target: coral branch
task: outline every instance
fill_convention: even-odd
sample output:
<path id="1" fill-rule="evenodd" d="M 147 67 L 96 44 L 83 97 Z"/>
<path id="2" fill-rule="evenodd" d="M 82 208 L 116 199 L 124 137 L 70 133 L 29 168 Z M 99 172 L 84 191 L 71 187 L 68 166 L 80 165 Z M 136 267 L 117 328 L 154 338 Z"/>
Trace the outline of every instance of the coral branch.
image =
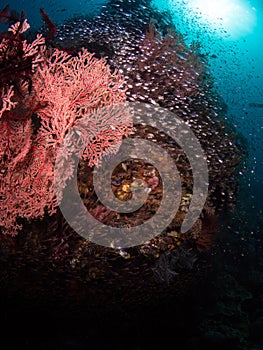
<path id="1" fill-rule="evenodd" d="M 98 60 L 90 53 L 84 49 L 75 57 L 56 49 L 47 52 L 44 39 L 40 34 L 31 44 L 21 40 L 21 34 L 29 27 L 26 20 L 12 25 L 9 29 L 9 36 L 3 39 L 0 45 L 0 69 L 4 73 L 0 79 L 0 125 L 1 129 L 0 140 L 0 224 L 3 233 L 15 235 L 21 227 L 19 220 L 23 218 L 29 220 L 41 217 L 46 213 L 51 215 L 55 212 L 61 197 L 56 198 L 54 188 L 54 166 L 58 150 L 70 129 L 78 123 L 81 128 L 86 147 L 83 156 L 90 166 L 96 164 L 104 153 L 114 153 L 119 147 L 122 137 L 128 134 L 132 125 L 129 113 L 125 114 L 122 108 L 118 110 L 109 108 L 103 111 L 103 107 L 119 104 L 125 101 L 125 92 L 122 88 L 123 78 L 117 71 L 112 73 L 109 67 L 103 59 Z M 61 161 L 61 169 L 60 190 L 63 190 L 74 169 L 70 157 L 72 153 L 69 145 Z M 27 70 L 31 76 L 28 81 L 25 74 Z M 11 72 L 5 69 L 7 65 Z"/>
<path id="2" fill-rule="evenodd" d="M 47 14 L 44 10 L 45 9 L 41 8 L 40 11 L 42 18 L 46 25 L 48 30 L 46 37 L 46 41 L 49 42 L 55 38 L 56 32 L 57 31 L 56 26 L 51 20 Z"/>

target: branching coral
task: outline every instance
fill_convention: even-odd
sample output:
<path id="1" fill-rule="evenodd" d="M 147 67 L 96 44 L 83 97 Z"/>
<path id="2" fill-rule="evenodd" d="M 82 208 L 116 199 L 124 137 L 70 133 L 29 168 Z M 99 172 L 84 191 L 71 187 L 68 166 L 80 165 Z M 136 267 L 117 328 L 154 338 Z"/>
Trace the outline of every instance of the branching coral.
<path id="1" fill-rule="evenodd" d="M 33 79 L 33 84 L 36 98 L 40 105 L 46 106 L 38 111 L 38 115 L 41 120 L 41 127 L 40 131 L 49 146 L 53 147 L 60 145 L 68 130 L 74 126 L 78 120 L 92 117 L 90 113 L 104 106 L 124 102 L 125 98 L 125 91 L 121 89 L 123 82 L 121 75 L 117 72 L 111 73 L 109 67 L 104 60 L 97 60 L 86 50 L 82 50 L 77 57 L 73 57 L 62 51 L 56 49 L 42 62 Z M 96 120 L 93 114 L 93 120 L 90 120 L 89 133 L 95 138 L 100 132 L 98 124 L 102 120 Z M 119 120 L 125 131 L 126 123 Z"/>
<path id="2" fill-rule="evenodd" d="M 25 118 L 24 111 L 21 113 L 22 103 L 17 102 L 24 98 L 27 98 L 31 91 L 32 85 L 31 77 L 38 65 L 40 58 L 39 54 L 44 47 L 45 41 L 40 33 L 35 40 L 31 44 L 24 40 L 22 38 L 23 33 L 29 29 L 30 27 L 26 19 L 22 18 L 10 27 L 7 34 L 1 34 L 0 53 L 0 119 L 4 112 L 10 112 L 12 109 L 12 113 L 5 113 L 6 117 L 10 116 L 12 118 L 19 116 Z M 20 111 L 14 111 L 16 106 L 19 109 Z"/>
<path id="3" fill-rule="evenodd" d="M 2 85 L 2 93 L 0 97 L 1 111 L 0 162 L 1 166 L 0 183 L 0 225 L 3 233 L 16 234 L 21 227 L 17 220 L 22 218 L 31 219 L 43 216 L 46 210 L 51 214 L 55 212 L 58 202 L 54 192 L 54 165 L 57 152 L 69 130 L 77 123 L 82 123 L 83 134 L 86 138 L 86 149 L 83 156 L 91 166 L 98 162 L 104 152 L 115 152 L 123 136 L 128 134 L 131 127 L 131 120 L 128 115 L 111 114 L 110 109 L 103 113 L 99 112 L 102 107 L 123 103 L 125 99 L 125 92 L 122 88 L 123 79 L 117 71 L 112 73 L 105 61 L 96 59 L 87 50 L 83 50 L 75 57 L 56 49 L 50 51 L 46 50 L 44 38 L 40 35 L 31 43 L 21 40 L 20 36 L 29 27 L 25 19 L 11 26 L 9 30 L 12 34 L 8 39 L 3 38 L 0 47 L 0 61 L 2 70 L 8 69 L 8 75 L 15 76 L 17 69 L 16 60 L 21 67 L 29 69 L 31 74 L 30 83 L 21 75 L 19 80 L 13 79 L 6 80 Z M 61 187 L 62 191 L 67 179 L 71 176 L 73 169 L 65 155 L 62 172 Z M 17 58 L 17 46 L 19 46 L 19 54 Z"/>

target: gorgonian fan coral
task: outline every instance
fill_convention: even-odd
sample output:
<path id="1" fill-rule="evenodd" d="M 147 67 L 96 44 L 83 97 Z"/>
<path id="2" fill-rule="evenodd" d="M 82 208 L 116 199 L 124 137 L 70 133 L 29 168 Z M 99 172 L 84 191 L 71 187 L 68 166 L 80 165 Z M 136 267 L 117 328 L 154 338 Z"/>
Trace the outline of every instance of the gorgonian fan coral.
<path id="1" fill-rule="evenodd" d="M 19 79 L 7 79 L 1 84 L 0 106 L 1 126 L 0 145 L 0 162 L 1 166 L 0 181 L 0 224 L 3 233 L 16 234 L 21 227 L 20 218 L 31 219 L 43 216 L 46 211 L 50 214 L 55 212 L 58 202 L 54 192 L 54 165 L 57 152 L 70 128 L 80 122 L 85 123 L 86 149 L 83 156 L 91 166 L 98 162 L 104 152 L 116 151 L 123 136 L 128 134 L 131 127 L 131 121 L 128 115 L 118 115 L 114 116 L 97 112 L 102 107 L 121 103 L 125 101 L 125 92 L 122 88 L 123 80 L 120 73 L 111 71 L 104 59 L 98 60 L 86 50 L 82 50 L 75 58 L 60 50 L 46 50 L 45 39 L 40 35 L 31 43 L 21 39 L 21 35 L 30 27 L 24 19 L 10 27 L 8 31 L 12 35 L 3 36 L 0 45 L 0 56 L 1 68 L 7 72 L 9 77 L 15 77 L 18 65 L 29 70 L 30 80 L 26 78 L 26 71 L 21 68 Z M 61 183 L 61 191 L 72 173 L 73 169 L 64 158 Z M 16 46 L 17 42 L 20 50 L 18 56 Z"/>
<path id="2" fill-rule="evenodd" d="M 10 26 L 7 33 L 2 33 L 0 37 L 1 38 L 0 49 L 0 92 L 1 96 L 0 107 L 0 119 L 5 111 L 5 117 L 18 118 L 26 118 L 22 104 L 18 102 L 24 98 L 28 98 L 32 88 L 32 75 L 38 63 L 39 57 L 39 53 L 45 42 L 44 38 L 40 35 L 31 43 L 29 43 L 25 40 L 23 40 L 23 34 L 30 26 L 21 14 L 21 20 Z M 12 111 L 12 113 L 6 113 Z"/>

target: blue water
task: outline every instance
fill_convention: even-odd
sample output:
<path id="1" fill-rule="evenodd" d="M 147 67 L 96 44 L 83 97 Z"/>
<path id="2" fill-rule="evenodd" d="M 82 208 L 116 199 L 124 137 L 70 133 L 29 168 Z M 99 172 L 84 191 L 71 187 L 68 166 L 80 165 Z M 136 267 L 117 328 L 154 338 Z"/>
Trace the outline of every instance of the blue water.
<path id="1" fill-rule="evenodd" d="M 201 42 L 201 49 L 208 59 L 210 66 L 210 71 L 214 78 L 216 88 L 227 104 L 229 112 L 238 130 L 244 134 L 248 142 L 250 155 L 248 168 L 245 172 L 245 182 L 240 195 L 245 194 L 246 201 L 250 200 L 251 207 L 255 206 L 257 214 L 261 215 L 263 192 L 263 156 L 262 147 L 263 125 L 263 108 L 250 107 L 250 103 L 263 103 L 263 3 L 259 0 L 243 1 L 235 0 L 221 1 L 225 4 L 225 12 L 227 17 L 227 7 L 232 3 L 237 3 L 249 9 L 254 17 L 253 23 L 248 23 L 248 27 L 236 29 L 237 23 L 243 20 L 238 11 L 234 16 L 231 12 L 231 19 L 237 18 L 237 22 L 232 27 L 228 24 L 227 29 L 218 21 L 214 18 L 212 22 L 208 22 L 196 15 L 195 8 L 190 6 L 203 1 L 182 1 L 154 0 L 153 4 L 159 9 L 172 11 L 173 19 L 177 27 L 186 37 L 189 44 L 192 40 Z M 221 2 L 211 0 L 210 3 L 216 5 Z M 204 0 L 203 3 L 209 3 Z"/>
<path id="2" fill-rule="evenodd" d="M 107 2 L 107 0 L 90 0 L 86 1 L 62 0 L 31 0 L 33 1 L 23 0 L 19 1 L 15 0 L 12 0 L 7 2 L 10 6 L 11 9 L 14 9 L 19 12 L 22 10 L 24 10 L 30 24 L 32 28 L 39 28 L 41 21 L 41 16 L 39 12 L 40 7 L 45 9 L 56 25 L 61 24 L 65 20 L 70 17 L 76 17 L 86 15 L 93 15 L 97 13 L 101 10 L 101 6 Z"/>

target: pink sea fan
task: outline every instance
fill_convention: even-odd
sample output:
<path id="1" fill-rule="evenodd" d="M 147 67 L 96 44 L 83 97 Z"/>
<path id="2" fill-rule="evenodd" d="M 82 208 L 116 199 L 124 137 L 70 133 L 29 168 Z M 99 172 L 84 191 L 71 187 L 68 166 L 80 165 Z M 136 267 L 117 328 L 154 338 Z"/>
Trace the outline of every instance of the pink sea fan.
<path id="1" fill-rule="evenodd" d="M 72 175 L 74 168 L 72 162 L 71 155 L 76 153 L 76 144 L 64 144 L 65 137 L 73 127 L 77 126 L 80 133 L 81 153 L 76 154 L 88 162 L 90 167 L 98 163 L 103 154 L 116 153 L 123 136 L 127 136 L 131 130 L 132 125 L 131 116 L 124 103 L 126 96 L 123 88 L 123 77 L 116 71 L 112 73 L 109 67 L 104 59 L 96 59 L 93 55 L 84 49 L 75 57 L 56 49 L 41 63 L 37 72 L 34 76 L 33 84 L 38 104 L 45 106 L 37 111 L 41 121 L 41 126 L 39 130 L 39 135 L 45 142 L 45 146 L 56 155 L 63 142 L 64 152 L 59 160 L 61 177 L 56 181 L 60 189 L 58 197 L 61 198 L 61 192 L 65 186 L 67 181 Z"/>
<path id="2" fill-rule="evenodd" d="M 31 77 L 43 56 L 43 53 L 45 49 L 45 40 L 41 34 L 38 34 L 36 38 L 32 43 L 28 43 L 27 40 L 22 40 L 22 35 L 30 26 L 25 19 L 21 19 L 10 27 L 6 33 L 0 35 L 0 118 L 6 115 L 12 116 L 12 113 L 16 107 L 20 108 L 19 101 L 21 98 L 26 96 L 31 88 Z"/>
<path id="3" fill-rule="evenodd" d="M 77 124 L 82 131 L 81 136 L 85 143 L 84 152 L 82 156 L 91 166 L 97 163 L 104 153 L 116 152 L 120 144 L 122 137 L 131 131 L 132 123 L 129 113 L 124 113 L 120 108 L 118 113 L 113 114 L 111 108 L 105 110 L 102 108 L 122 104 L 125 100 L 125 92 L 123 88 L 123 78 L 117 71 L 112 72 L 104 59 L 97 59 L 84 48 L 78 55 L 74 57 L 62 51 L 56 50 L 46 51 L 40 36 L 31 44 L 23 43 L 24 56 L 33 55 L 31 68 L 32 89 L 31 94 L 27 91 L 24 99 L 14 100 L 17 105 L 12 105 L 13 89 L 12 85 L 2 90 L 0 97 L 0 125 L 1 129 L 0 140 L 0 225 L 2 232 L 14 235 L 21 229 L 20 219 L 31 220 L 42 216 L 46 213 L 51 214 L 55 212 L 59 199 L 55 197 L 54 184 L 54 166 L 57 153 L 69 131 Z M 74 169 L 70 161 L 73 145 L 69 145 L 61 160 L 62 172 L 60 186 L 61 192 L 66 184 L 67 179 L 71 177 Z M 32 122 L 37 118 L 38 123 Z M 27 115 L 20 116 L 23 112 Z"/>
<path id="4" fill-rule="evenodd" d="M 41 127 L 40 132 L 45 136 L 47 143 L 50 147 L 55 147 L 60 145 L 68 131 L 81 119 L 90 118 L 90 113 L 95 110 L 102 107 L 113 104 L 117 104 L 125 101 L 125 92 L 122 88 L 123 80 L 118 71 L 111 73 L 110 68 L 103 59 L 98 60 L 90 53 L 84 49 L 74 58 L 65 52 L 55 49 L 41 64 L 36 74 L 34 75 L 33 84 L 37 99 L 44 108 L 38 111 L 38 115 L 41 120 Z M 96 136 L 100 131 L 93 126 L 98 122 L 95 117 L 89 124 L 90 134 Z M 128 127 L 132 124 L 130 121 L 125 120 L 121 123 Z M 101 128 L 107 121 L 106 117 L 104 120 L 100 120 Z"/>
<path id="5" fill-rule="evenodd" d="M 33 138 L 31 120 L 15 121 L 5 120 L 1 122 L 2 133 L 0 139 L 1 150 L 0 157 L 1 166 L 0 179 L 0 224 L 3 233 L 15 235 L 21 227 L 17 222 L 18 217 L 30 219 L 44 215 L 45 208 L 48 208 L 50 213 L 55 210 L 54 195 L 48 190 L 52 184 L 52 162 L 51 164 L 52 157 L 47 157 L 46 149 L 42 145 L 37 143 Z"/>

